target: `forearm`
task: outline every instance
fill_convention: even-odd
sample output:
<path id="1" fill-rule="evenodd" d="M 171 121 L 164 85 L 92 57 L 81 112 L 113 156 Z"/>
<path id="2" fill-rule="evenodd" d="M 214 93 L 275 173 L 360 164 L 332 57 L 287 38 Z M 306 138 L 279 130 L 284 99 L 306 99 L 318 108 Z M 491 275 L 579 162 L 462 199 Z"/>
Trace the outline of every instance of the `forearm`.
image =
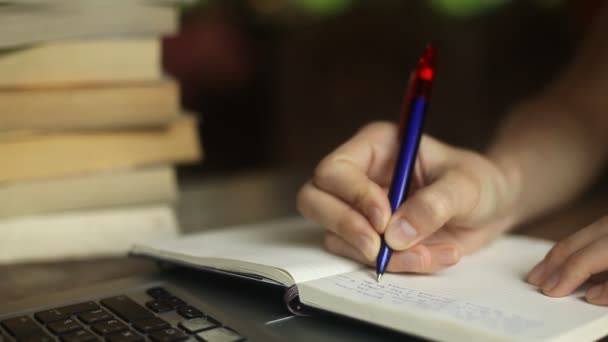
<path id="1" fill-rule="evenodd" d="M 507 179 L 510 191 L 505 206 L 510 213 L 513 222 L 518 223 L 562 205 L 584 190 L 600 171 L 606 160 L 608 148 L 608 76 L 608 43 L 604 35 L 608 32 L 608 5 L 604 7 L 574 62 L 559 79 L 540 95 L 515 108 L 501 125 L 497 139 L 488 152 L 489 157 L 494 160 Z"/>
<path id="2" fill-rule="evenodd" d="M 503 124 L 496 142 L 489 152 L 490 159 L 494 160 L 506 178 L 509 189 L 505 207 L 516 224 L 567 203 L 587 187 L 599 172 L 606 156 L 606 148 L 597 142 L 595 138 L 589 134 L 589 130 L 571 110 L 551 101 L 542 100 L 524 104 L 513 111 Z"/>

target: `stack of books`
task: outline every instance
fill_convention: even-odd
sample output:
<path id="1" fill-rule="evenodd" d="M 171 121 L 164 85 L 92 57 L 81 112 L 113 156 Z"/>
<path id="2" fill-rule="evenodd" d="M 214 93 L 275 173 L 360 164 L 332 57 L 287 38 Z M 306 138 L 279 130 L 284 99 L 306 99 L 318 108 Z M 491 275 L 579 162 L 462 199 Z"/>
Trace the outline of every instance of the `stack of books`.
<path id="1" fill-rule="evenodd" d="M 123 254 L 133 242 L 175 235 L 179 229 L 172 207 L 178 196 L 174 164 L 200 161 L 201 153 L 195 116 L 181 113 L 178 84 L 162 73 L 160 37 L 174 33 L 177 28 L 178 11 L 169 1 L 148 3 L 141 1 L 63 1 L 54 2 L 34 1 L 0 6 L 0 92 L 0 263 Z"/>

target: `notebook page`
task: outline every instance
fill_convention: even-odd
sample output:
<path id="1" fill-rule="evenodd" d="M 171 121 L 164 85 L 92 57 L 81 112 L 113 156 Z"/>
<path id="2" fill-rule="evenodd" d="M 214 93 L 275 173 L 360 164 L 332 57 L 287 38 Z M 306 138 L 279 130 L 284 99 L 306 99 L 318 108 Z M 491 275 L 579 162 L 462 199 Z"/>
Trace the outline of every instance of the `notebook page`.
<path id="1" fill-rule="evenodd" d="M 551 246 L 548 242 L 520 237 L 506 237 L 449 269 L 433 275 L 405 275 L 385 274 L 380 284 L 376 283 L 374 271 L 363 270 L 313 281 L 298 285 L 300 298 L 303 303 L 388 327 L 404 332 L 440 340 L 462 340 L 466 341 L 511 340 L 542 341 L 567 336 L 584 337 L 591 339 L 600 337 L 608 333 L 608 308 L 591 305 L 581 300 L 581 293 L 563 298 L 551 298 L 543 295 L 533 286 L 525 282 L 526 273 L 541 259 Z M 594 328 L 584 326 L 595 324 Z"/>
<path id="2" fill-rule="evenodd" d="M 356 263 L 329 253 L 323 249 L 323 229 L 317 225 L 301 218 L 291 218 L 272 222 L 238 226 L 231 228 L 221 229 L 183 236 L 182 238 L 136 245 L 132 250 L 132 254 L 143 255 L 173 261 L 237 272 L 252 273 L 267 277 L 288 286 L 301 282 L 356 270 L 362 267 Z"/>

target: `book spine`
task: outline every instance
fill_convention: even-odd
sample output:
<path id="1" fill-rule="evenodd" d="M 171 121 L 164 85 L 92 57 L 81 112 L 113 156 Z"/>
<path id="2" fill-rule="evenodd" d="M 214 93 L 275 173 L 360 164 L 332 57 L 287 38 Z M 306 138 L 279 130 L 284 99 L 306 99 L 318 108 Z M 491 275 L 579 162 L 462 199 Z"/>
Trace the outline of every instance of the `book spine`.
<path id="1" fill-rule="evenodd" d="M 283 299 L 286 305 L 288 310 L 293 314 L 297 316 L 306 317 L 310 317 L 313 315 L 314 309 L 313 309 L 302 304 L 299 298 L 299 294 L 298 290 L 297 285 L 293 285 L 286 289 Z"/>

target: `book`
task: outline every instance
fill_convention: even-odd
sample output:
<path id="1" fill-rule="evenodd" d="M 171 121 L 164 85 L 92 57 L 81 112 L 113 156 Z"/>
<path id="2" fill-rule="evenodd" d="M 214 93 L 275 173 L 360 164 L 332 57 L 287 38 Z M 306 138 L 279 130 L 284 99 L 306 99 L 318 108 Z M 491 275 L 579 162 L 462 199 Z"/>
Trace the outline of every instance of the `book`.
<path id="1" fill-rule="evenodd" d="M 161 61 L 161 41 L 155 37 L 149 38 L 133 38 L 129 39 L 111 38 L 92 40 L 67 40 L 47 43 L 7 50 L 0 52 L 0 88 L 53 86 L 57 85 L 115 83 L 138 81 L 157 81 L 163 77 Z"/>
<path id="2" fill-rule="evenodd" d="M 193 116 L 185 115 L 165 127 L 143 129 L 137 128 L 114 130 L 56 132 L 35 134 L 23 133 L 5 134 L 0 137 L 0 183 L 79 175 L 100 171 L 160 164 L 194 162 L 200 160 L 202 154 L 198 139 L 197 122 Z"/>
<path id="3" fill-rule="evenodd" d="M 551 246 L 551 242 L 519 236 L 503 236 L 474 255 L 466 257 L 457 265 L 431 275 L 399 274 L 385 274 L 380 283 L 376 282 L 374 270 L 326 252 L 322 247 L 324 230 L 315 224 L 298 218 L 204 232 L 175 239 L 134 244 L 130 254 L 210 271 L 231 274 L 284 287 L 286 303 L 295 313 L 314 314 L 323 311 L 345 316 L 408 334 L 440 341 L 591 341 L 608 334 L 608 308 L 589 304 L 580 298 L 580 292 L 564 298 L 552 298 L 543 295 L 533 286 L 525 282 L 525 275 L 535 263 L 542 259 Z"/>
<path id="4" fill-rule="evenodd" d="M 174 81 L 170 80 L 162 80 L 153 82 L 129 83 L 106 86 L 64 87 L 19 89 L 0 89 L 0 131 L 22 130 L 35 131 L 105 129 L 159 126 L 167 124 L 177 119 L 180 113 L 179 85 Z"/>
<path id="5" fill-rule="evenodd" d="M 0 184 L 0 198 L 7 199 L 0 208 L 0 218 L 31 215 L 74 210 L 106 208 L 135 205 L 164 204 L 172 204 L 177 200 L 178 194 L 176 178 L 174 168 L 168 165 L 100 172 L 71 177 L 4 184 Z"/>
<path id="6" fill-rule="evenodd" d="M 51 41 L 71 39 L 121 37 L 156 37 L 174 34 L 178 27 L 178 10 L 170 6 L 160 5 L 138 1 L 130 1 L 120 4 L 116 1 L 72 1 L 68 2 L 50 1 L 24 1 L 22 2 L 6 2 L 0 4 L 0 21 L 2 25 L 0 32 L 0 49 L 11 48 Z"/>
<path id="7" fill-rule="evenodd" d="M 63 259 L 92 257 L 121 256 L 125 255 L 131 244 L 152 239 L 160 239 L 173 238 L 177 236 L 179 228 L 173 209 L 167 205 L 142 206 L 57 213 L 13 218 L 0 219 L 0 232 L 2 236 L 2 248 L 0 248 L 0 264 L 41 261 L 45 262 Z"/>

